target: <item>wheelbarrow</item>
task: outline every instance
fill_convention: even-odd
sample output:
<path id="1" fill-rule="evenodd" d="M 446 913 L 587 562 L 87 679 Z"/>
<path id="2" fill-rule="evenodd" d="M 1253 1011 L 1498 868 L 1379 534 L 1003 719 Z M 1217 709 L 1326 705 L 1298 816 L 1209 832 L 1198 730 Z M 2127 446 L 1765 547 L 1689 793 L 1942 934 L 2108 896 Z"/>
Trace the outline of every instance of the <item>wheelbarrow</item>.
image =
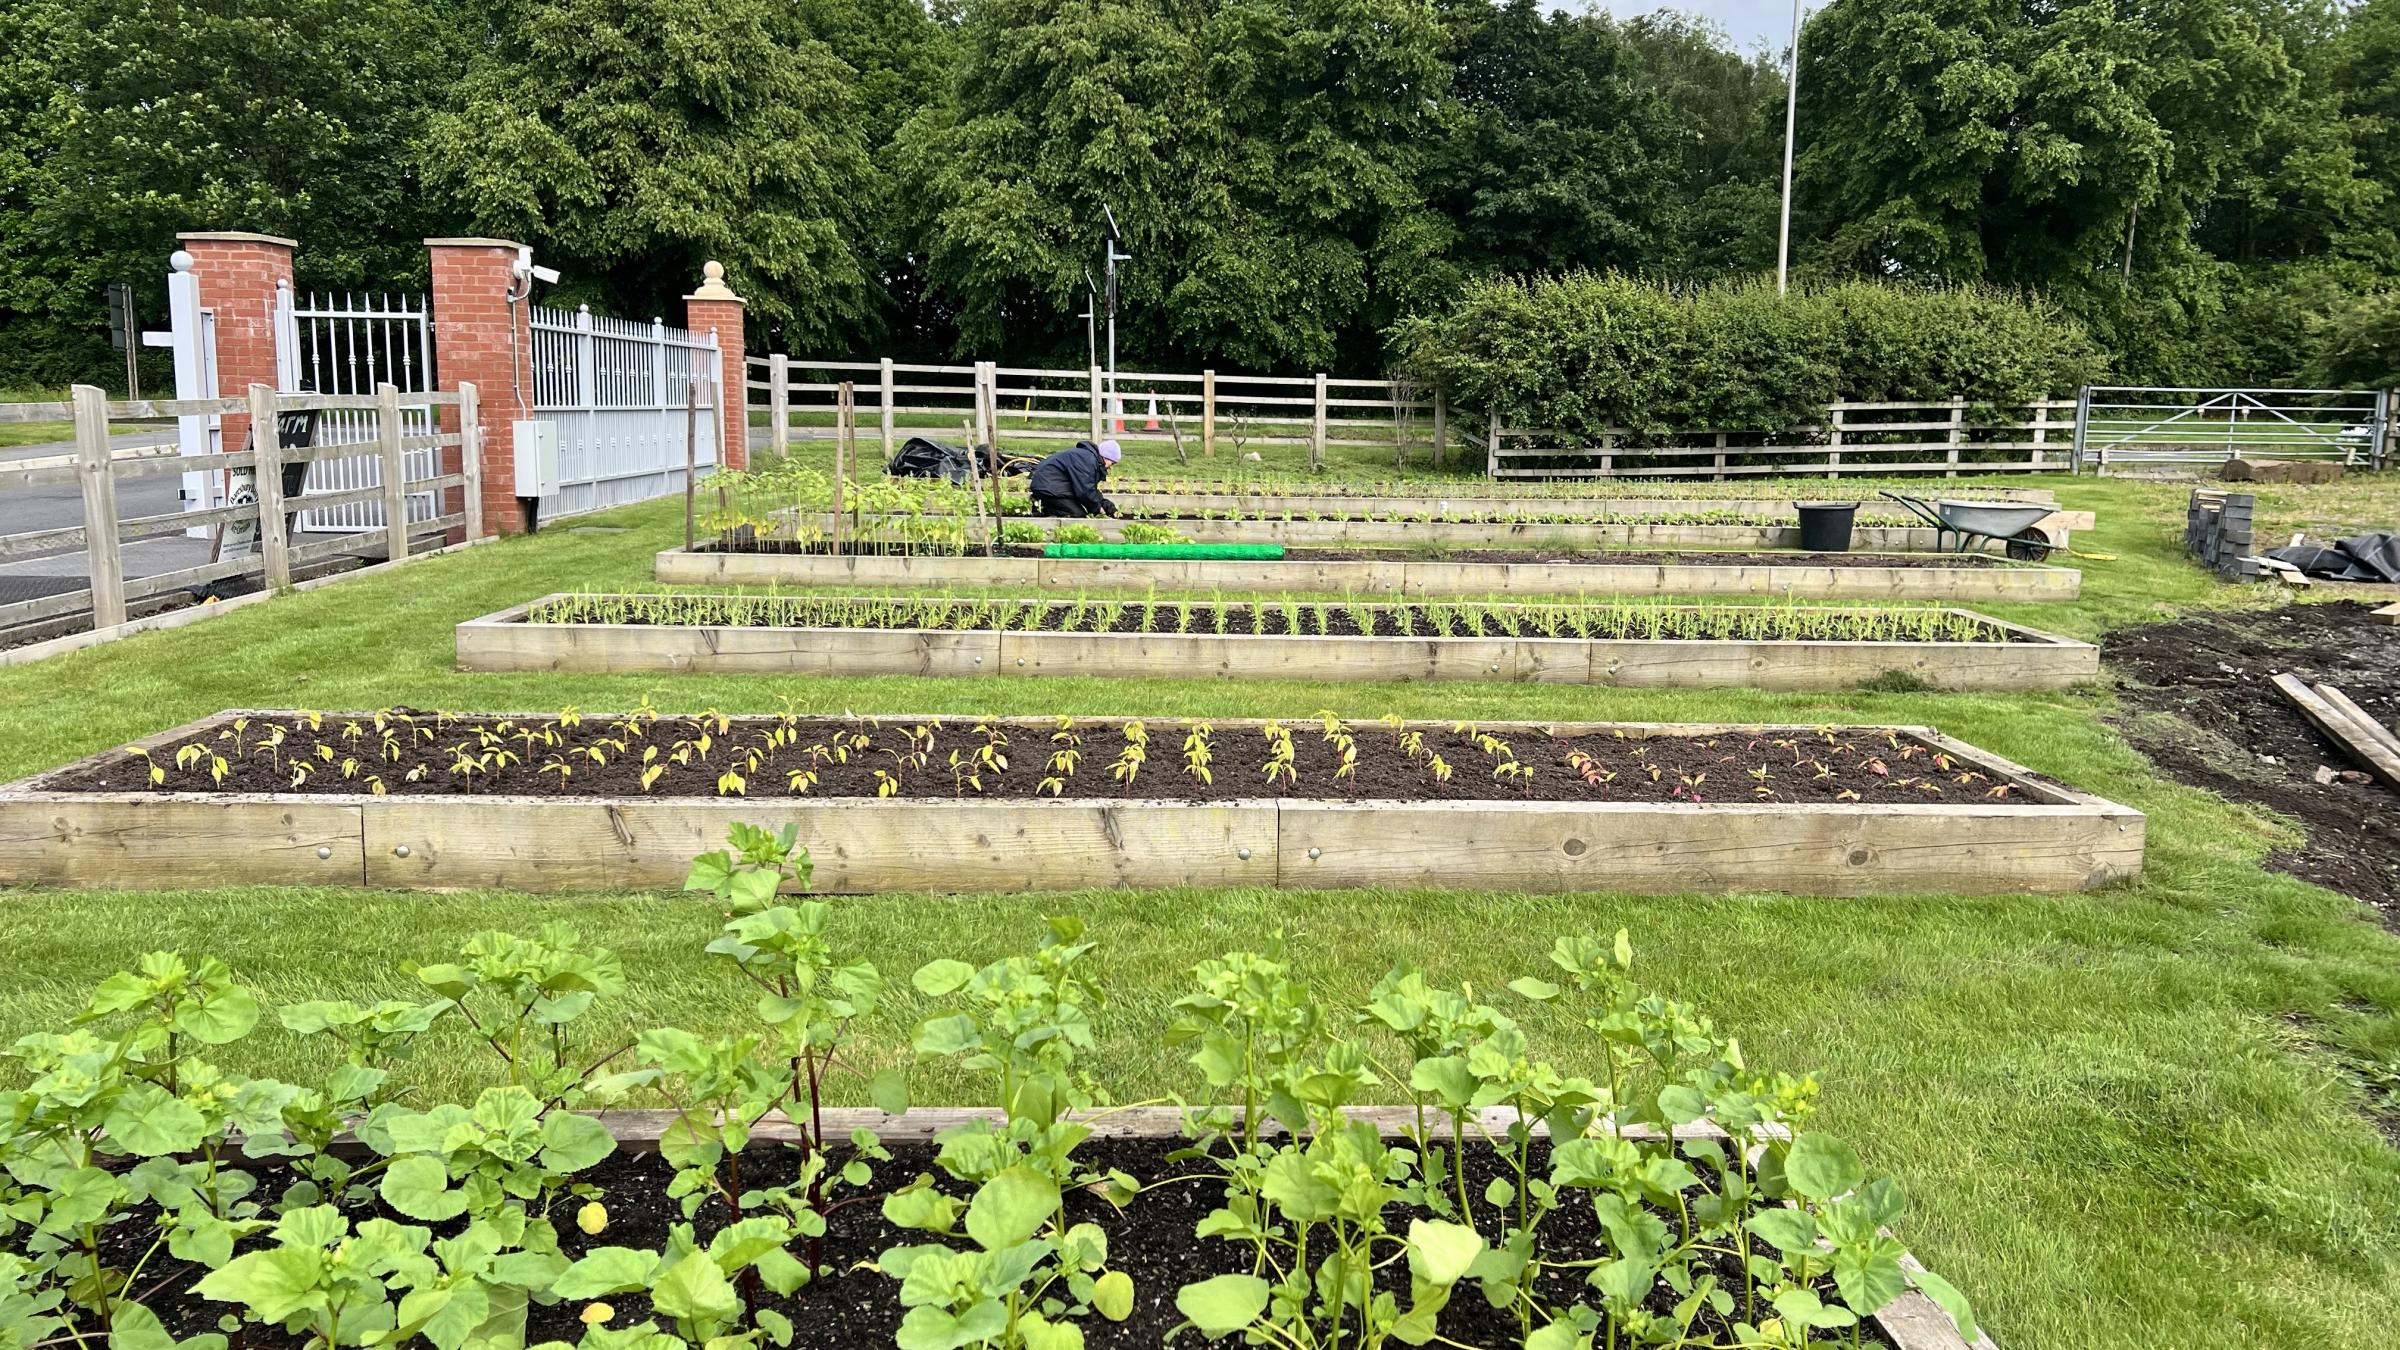
<path id="1" fill-rule="evenodd" d="M 2041 561 L 2059 546 L 2034 526 L 2056 510 L 2052 505 L 1948 500 L 1933 501 L 1886 490 L 1879 495 L 1892 499 L 1935 528 L 1937 552 L 1965 552 L 1978 539 L 2003 542 L 2007 558 L 2020 561 Z"/>

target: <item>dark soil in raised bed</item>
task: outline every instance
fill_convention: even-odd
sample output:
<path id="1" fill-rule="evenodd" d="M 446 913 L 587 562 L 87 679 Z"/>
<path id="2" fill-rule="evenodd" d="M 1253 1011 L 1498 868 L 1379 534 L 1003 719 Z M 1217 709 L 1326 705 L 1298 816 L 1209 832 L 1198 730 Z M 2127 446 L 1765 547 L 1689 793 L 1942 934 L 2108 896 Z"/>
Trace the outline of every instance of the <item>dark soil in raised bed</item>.
<path id="1" fill-rule="evenodd" d="M 1342 774 L 1343 752 L 1315 719 L 1288 722 L 1295 783 L 1267 780 L 1271 743 L 1261 727 L 1215 726 L 1208 739 L 1210 782 L 1187 772 L 1187 722 L 1148 720 L 1146 760 L 1129 786 L 1112 775 L 1127 745 L 1122 719 L 1076 722 L 1078 764 L 1061 772 L 1057 722 L 984 722 L 1007 739 L 1005 771 L 976 766 L 988 739 L 976 719 L 660 718 L 651 722 L 589 713 L 571 727 L 550 718 L 477 719 L 403 710 L 384 714 L 396 759 L 368 713 L 251 719 L 238 732 L 227 719 L 141 755 L 116 750 L 49 776 L 40 785 L 51 790 L 360 794 L 379 778 L 385 793 L 684 797 L 717 795 L 720 774 L 739 769 L 745 798 L 773 800 L 791 794 L 790 773 L 814 766 L 813 797 L 1223 800 L 1280 796 L 1316 800 L 1675 801 L 2033 804 L 2021 788 L 1904 736 L 1875 729 L 1630 738 L 1609 734 L 1562 737 L 1514 729 L 1493 733 L 1506 751 L 1489 749 L 1477 731 L 1426 723 L 1418 759 L 1379 721 L 1347 727 L 1355 747 L 1355 774 Z M 454 771 L 462 755 L 483 761 L 472 774 Z M 1436 755 L 1452 768 L 1444 781 L 1427 767 Z M 646 766 L 668 765 L 644 793 Z M 899 790 L 885 793 L 879 773 L 899 778 Z M 293 764 L 314 766 L 295 785 Z M 1511 761 L 1527 772 L 1494 774 Z"/>
<path id="2" fill-rule="evenodd" d="M 1205 1179 L 1147 1191 L 1122 1210 L 1080 1189 L 1067 1196 L 1067 1220 L 1101 1224 L 1108 1236 L 1109 1267 L 1129 1274 L 1135 1286 L 1134 1311 L 1122 1324 L 1091 1315 L 1080 1322 L 1089 1350 L 1154 1350 L 1179 1321 L 1174 1294 L 1184 1283 L 1250 1269 L 1251 1248 L 1245 1243 L 1194 1237 L 1195 1225 L 1222 1202 L 1223 1185 Z M 891 1347 L 902 1315 L 896 1281 L 876 1271 L 854 1268 L 894 1247 L 944 1240 L 887 1223 L 874 1196 L 929 1173 L 951 1194 L 969 1193 L 934 1168 L 932 1144 L 894 1145 L 890 1162 L 875 1162 L 865 1200 L 831 1212 L 819 1259 L 831 1271 L 786 1299 L 761 1289 L 757 1306 L 784 1312 L 797 1328 L 796 1348 Z M 578 1177 L 605 1188 L 609 1223 L 603 1234 L 588 1237 L 569 1221 L 575 1201 L 556 1217 L 563 1255 L 571 1260 L 598 1246 L 663 1249 L 670 1225 L 684 1221 L 678 1203 L 664 1196 L 672 1171 L 656 1154 L 621 1153 Z M 1180 1139 L 1094 1139 L 1078 1148 L 1076 1158 L 1097 1173 L 1121 1168 L 1144 1184 L 1211 1173 L 1205 1162 L 1166 1160 Z M 213 1331 L 229 1308 L 192 1293 L 198 1270 L 152 1265 L 162 1288 L 146 1302 L 177 1338 Z M 1495 1311 L 1470 1284 L 1457 1289 L 1439 1321 L 1441 1335 L 1466 1345 L 1494 1350 L 1519 1344 L 1523 1335 L 1509 1315 Z M 1588 1198 L 1563 1204 L 1538 1229 L 1547 1260 L 1588 1260 L 1603 1255 L 1603 1234 Z M 1469 1194 L 1477 1228 L 1495 1242 L 1503 1236 L 1502 1219 L 1481 1199 L 1488 1182 L 1515 1173 L 1487 1146 L 1468 1151 Z M 582 1301 L 531 1308 L 527 1343 L 580 1340 Z M 753 1148 L 743 1155 L 743 1185 L 779 1185 L 792 1177 L 797 1154 L 787 1149 Z M 1597 1300 L 1573 1271 L 1549 1273 L 1540 1289 L 1552 1307 Z M 646 1295 L 607 1296 L 613 1328 L 631 1327 L 654 1317 Z M 298 1338 L 253 1325 L 235 1345 L 245 1350 L 295 1345 Z M 110 1230 L 124 1260 L 139 1256 L 129 1245 L 148 1241 L 149 1227 L 138 1218 Z M 1407 1265 L 1394 1260 L 1378 1280 L 1407 1306 Z M 711 1206 L 693 1218 L 702 1247 L 724 1223 L 722 1207 Z M 1661 1283 L 1650 1298 L 1653 1311 L 1670 1312 L 1676 1296 Z M 1388 1220 L 1394 1232 L 1405 1232 L 1413 1209 L 1395 1205 Z M 1731 1329 L 1706 1312 L 1701 1323 L 1730 1345 Z M 1863 1331 L 1867 1346 L 1892 1344 L 1871 1322 Z M 1730 1260 L 1720 1260 L 1719 1281 L 1740 1287 Z M 1535 1176 L 1547 1171 L 1547 1145 L 1535 1144 Z M 355 1206 L 353 1222 L 375 1216 L 379 1205 Z M 1672 1230 L 1678 1221 L 1673 1211 L 1654 1211 Z M 265 1193 L 280 1191 L 279 1178 L 267 1175 Z M 461 1224 L 431 1225 L 445 1235 Z M 154 1261 L 174 1265 L 163 1252 Z"/>
<path id="3" fill-rule="evenodd" d="M 2369 618 L 2370 605 L 2347 601 L 2288 605 L 2279 609 L 2202 612 L 2168 623 L 2119 630 L 2106 638 L 2102 653 L 2132 714 L 2119 720 L 2125 735 L 2171 778 L 2293 816 L 2307 828 L 2306 844 L 2273 855 L 2270 865 L 2374 905 L 2392 922 L 2400 922 L 2400 793 L 2375 780 L 2316 782 L 2318 768 L 2363 771 L 2300 714 L 2270 682 L 2279 673 L 2336 685 L 2387 727 L 2400 719 L 2400 627 Z"/>
<path id="4" fill-rule="evenodd" d="M 1637 614 L 1633 627 L 1621 635 L 1611 630 L 1605 609 L 1597 612 L 1587 639 L 1572 627 L 1573 606 L 1519 612 L 1478 604 L 1352 605 L 1316 602 L 1260 604 L 1127 600 L 1083 602 L 956 602 L 962 615 L 1009 605 L 1003 626 L 985 613 L 975 621 L 943 624 L 940 631 L 1022 631 L 1212 637 L 1264 636 L 1426 638 L 1506 638 L 1586 640 L 1647 640 Z M 888 608 L 856 606 L 835 614 L 805 600 L 759 600 L 739 610 L 736 623 L 713 611 L 698 623 L 654 622 L 636 608 L 605 618 L 527 619 L 531 623 L 599 623 L 640 627 L 795 627 L 916 631 L 927 627 L 915 601 L 893 601 Z M 1797 639 L 1738 632 L 1685 631 L 1674 610 L 1665 610 L 1660 640 L 1772 641 Z M 2039 640 L 2009 628 L 1974 622 L 1971 637 L 1946 630 L 1933 640 L 2004 644 Z M 1916 639 L 1895 636 L 1848 640 L 1907 641 Z M 1503 627 L 1499 616 L 1509 616 L 1517 631 Z M 1836 631 L 1819 640 L 1846 640 Z M 1029 622 L 1025 606 L 1039 606 Z"/>
<path id="5" fill-rule="evenodd" d="M 1436 560 L 1457 563 L 1562 563 L 1627 566 L 1796 567 L 1939 569 L 1952 568 L 1978 569 L 2010 565 L 2003 560 L 1984 554 L 1741 552 L 1704 551 L 1642 552 L 1552 548 L 1472 549 L 1429 547 L 1411 550 L 1355 548 L 1290 547 L 1285 550 L 1284 561 L 1386 561 Z M 833 552 L 830 543 L 756 539 L 729 549 L 716 540 L 697 544 L 696 552 L 823 556 Z M 846 544 L 842 551 L 847 556 L 958 556 L 915 547 L 886 544 Z M 1000 557 L 1043 558 L 1042 545 L 1002 545 L 995 550 Z M 1109 561 L 1104 559 L 1066 559 L 1070 561 Z"/>

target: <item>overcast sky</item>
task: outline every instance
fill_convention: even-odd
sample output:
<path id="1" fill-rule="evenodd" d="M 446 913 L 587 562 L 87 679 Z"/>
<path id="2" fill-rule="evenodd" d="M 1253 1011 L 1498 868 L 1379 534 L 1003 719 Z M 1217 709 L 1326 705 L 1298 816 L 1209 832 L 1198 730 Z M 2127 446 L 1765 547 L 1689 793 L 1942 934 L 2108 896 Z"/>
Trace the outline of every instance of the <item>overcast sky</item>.
<path id="1" fill-rule="evenodd" d="M 1763 41 L 1778 56 L 1788 46 L 1791 21 L 1791 0 L 1648 0 L 1599 0 L 1600 6 L 1621 19 L 1667 7 L 1715 21 L 1723 26 L 1736 50 L 1748 53 Z M 1823 0 L 1812 0 L 1807 7 L 1812 10 L 1822 7 Z M 1577 8 L 1576 0 L 1566 0 L 1559 8 Z"/>

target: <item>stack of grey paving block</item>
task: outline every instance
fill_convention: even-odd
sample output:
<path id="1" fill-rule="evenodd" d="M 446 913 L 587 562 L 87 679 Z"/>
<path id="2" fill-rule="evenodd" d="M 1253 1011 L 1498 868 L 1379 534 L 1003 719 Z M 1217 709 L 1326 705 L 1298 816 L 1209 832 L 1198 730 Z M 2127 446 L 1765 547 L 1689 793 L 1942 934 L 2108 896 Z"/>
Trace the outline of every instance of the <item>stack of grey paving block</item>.
<path id="1" fill-rule="evenodd" d="M 2204 489 L 2192 491 L 2187 511 L 2186 550 L 2220 575 L 2233 580 L 2255 580 L 2266 571 L 2259 563 L 2241 561 L 2256 554 L 2253 522 L 2255 498 L 2252 494 L 2236 494 Z"/>

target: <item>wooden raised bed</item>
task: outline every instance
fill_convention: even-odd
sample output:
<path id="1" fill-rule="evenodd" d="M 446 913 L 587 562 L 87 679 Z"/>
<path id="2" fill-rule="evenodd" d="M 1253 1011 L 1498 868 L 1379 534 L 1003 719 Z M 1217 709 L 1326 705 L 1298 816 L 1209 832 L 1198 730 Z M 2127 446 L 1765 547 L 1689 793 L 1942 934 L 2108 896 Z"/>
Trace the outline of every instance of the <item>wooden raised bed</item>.
<path id="1" fill-rule="evenodd" d="M 1198 543 L 1278 543 L 1293 547 L 1510 549 L 1537 548 L 1647 552 L 1799 550 L 1801 543 L 1798 525 L 1612 522 L 1418 521 L 1345 519 L 1285 520 L 1278 515 L 1251 519 L 1153 518 L 1141 522 L 1167 527 Z M 1930 553 L 1938 550 L 1936 532 L 1928 526 L 1860 525 L 1853 532 L 1853 550 L 1864 553 Z M 1045 528 L 1066 522 L 1093 527 L 1110 542 L 1121 538 L 1128 521 L 1102 518 L 1075 522 L 1041 521 Z M 831 533 L 832 517 L 818 512 L 809 519 L 819 538 Z M 1999 541 L 1984 541 L 1976 551 L 1997 554 L 2004 549 Z M 2062 530 L 2050 538 L 2062 547 L 2068 539 Z"/>
<path id="2" fill-rule="evenodd" d="M 1352 515 L 1382 513 L 1509 517 L 1522 513 L 1573 515 L 1595 522 L 1654 522 L 1661 516 L 1739 513 L 1789 515 L 1798 496 L 1786 499 L 1699 498 L 1587 498 L 1462 494 L 1376 495 L 1321 493 L 1282 495 L 1244 491 L 1192 492 L 1128 490 L 1110 495 L 1122 507 L 1161 513 L 1241 512 L 1278 518 L 1284 514 Z M 2095 512 L 2061 509 L 2035 524 L 2055 541 L 2064 544 L 2072 531 L 2094 528 Z M 1896 504 L 1883 502 L 1888 520 L 1884 524 L 1862 523 L 1859 529 L 1884 528 L 1907 519 Z M 2017 500 L 1991 493 L 1941 494 L 1944 500 Z M 1861 511 L 1878 509 L 1876 500 L 1869 498 Z M 1796 523 L 1786 528 L 1796 537 Z M 1875 547 L 1862 541 L 1859 548 Z"/>
<path id="3" fill-rule="evenodd" d="M 1713 565 L 1696 560 L 1671 563 L 1467 562 L 1407 556 L 1367 560 L 1279 560 L 1067 559 L 933 555 L 850 555 L 721 551 L 707 547 L 665 550 L 655 557 L 656 580 L 671 585 L 770 586 L 817 589 L 852 587 L 967 587 L 1052 589 L 1070 592 L 1178 590 L 1198 592 L 1416 596 L 1751 596 L 1882 601 L 2017 602 L 2076 600 L 2082 574 L 2075 569 L 2035 564 L 1944 566 L 1875 565 L 1866 554 L 1854 565 Z"/>
<path id="4" fill-rule="evenodd" d="M 459 624 L 454 637 L 459 669 L 488 672 L 559 671 L 610 673 L 802 673 L 832 675 L 1213 677 L 1315 681 L 1499 680 L 1634 687 L 1748 687 L 1782 690 L 1828 690 L 1855 687 L 1898 672 L 1946 690 L 2007 691 L 2065 688 L 2098 676 L 2097 647 L 1962 610 L 1951 613 L 2011 634 L 2007 642 L 1624 639 L 1485 636 L 1287 636 L 1238 633 L 1078 633 L 910 628 L 897 629 L 527 622 L 535 606 L 569 597 L 556 594 Z"/>
<path id="5" fill-rule="evenodd" d="M 2146 818 L 1924 728 L 1892 728 L 2017 791 L 2016 802 L 1859 803 L 1232 798 L 1199 804 L 1168 798 L 1023 799 L 506 795 L 67 791 L 42 785 L 46 775 L 0 788 L 0 884 L 155 889 L 255 884 L 358 885 L 402 889 L 503 888 L 534 891 L 679 889 L 693 855 L 719 847 L 733 822 L 794 823 L 815 858 L 815 889 L 826 893 L 1026 891 L 1207 886 L 1434 888 L 1548 893 L 1781 891 L 1838 896 L 1928 892 L 1991 895 L 2080 891 L 2139 875 Z M 1510 735 L 1810 737 L 1816 729 L 1652 724 L 1489 724 L 1485 730 Z M 136 743 L 147 750 L 194 738 L 232 714 L 220 714 Z M 252 719 L 293 718 L 292 712 L 252 711 Z"/>
<path id="6" fill-rule="evenodd" d="M 988 1108 L 914 1107 L 896 1116 L 873 1108 L 829 1107 L 821 1111 L 815 1138 L 846 1139 L 865 1129 L 886 1146 L 929 1143 L 942 1132 L 976 1120 L 1004 1123 L 1006 1113 Z M 1996 1343 L 1983 1333 L 1970 1342 L 1936 1302 L 1913 1286 L 1868 1319 L 1899 1350 L 1996 1350 Z M 1184 1112 L 1176 1107 L 1136 1106 L 1068 1114 L 1086 1123 L 1095 1140 L 1174 1139 L 1184 1135 Z M 1342 1111 L 1347 1120 L 1372 1122 L 1385 1139 L 1404 1139 L 1421 1128 L 1430 1139 L 1448 1141 L 1458 1136 L 1450 1119 L 1436 1111 L 1421 1118 L 1413 1106 L 1353 1106 Z M 666 1110 L 609 1110 L 596 1113 L 623 1153 L 655 1153 L 664 1134 L 683 1114 Z M 1728 1140 L 1733 1137 L 1714 1121 L 1702 1120 L 1664 1130 L 1639 1123 L 1622 1128 L 1623 1139 L 1652 1143 L 1670 1135 L 1676 1140 Z M 753 1144 L 793 1144 L 811 1136 L 777 1110 L 755 1122 L 749 1137 Z M 1479 1109 L 1467 1141 L 1504 1138 L 1519 1114 L 1504 1106 Z M 1772 1124 L 1759 1127 L 1759 1137 L 1790 1139 L 1788 1128 Z M 1534 1138 L 1550 1138 L 1547 1121 L 1529 1120 L 1526 1128 Z M 1925 1268 L 1912 1254 L 1903 1253 L 1899 1263 L 1912 1273 Z M 1260 1132 L 1271 1139 L 1287 1133 L 1281 1125 L 1270 1121 Z"/>

